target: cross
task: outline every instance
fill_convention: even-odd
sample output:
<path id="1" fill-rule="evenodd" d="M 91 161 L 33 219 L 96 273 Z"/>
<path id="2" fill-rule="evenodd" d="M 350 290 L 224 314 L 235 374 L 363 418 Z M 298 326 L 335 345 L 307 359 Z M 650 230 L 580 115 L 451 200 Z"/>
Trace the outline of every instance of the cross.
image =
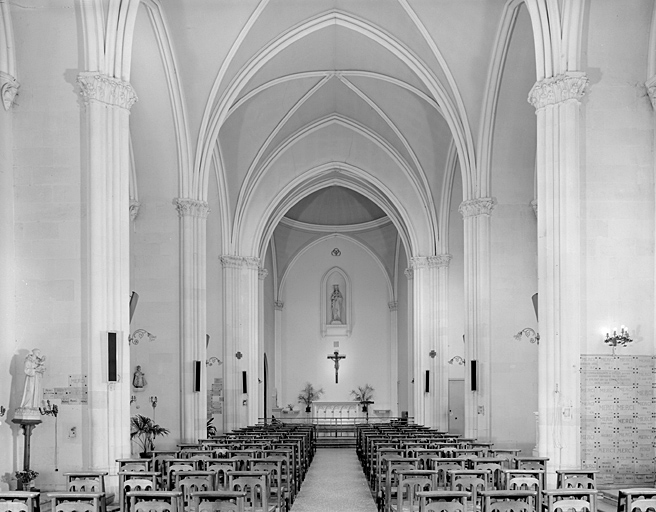
<path id="1" fill-rule="evenodd" d="M 326 358 L 334 361 L 335 375 L 335 382 L 338 383 L 339 360 L 344 359 L 347 357 L 344 355 L 339 355 L 339 354 L 338 350 L 334 351 L 334 355 L 330 355 Z"/>

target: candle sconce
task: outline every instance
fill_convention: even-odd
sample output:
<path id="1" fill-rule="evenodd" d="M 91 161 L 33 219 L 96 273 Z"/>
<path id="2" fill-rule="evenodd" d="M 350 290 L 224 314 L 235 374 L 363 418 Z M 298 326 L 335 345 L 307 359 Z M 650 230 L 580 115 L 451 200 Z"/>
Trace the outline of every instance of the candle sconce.
<path id="1" fill-rule="evenodd" d="M 141 339 L 145 336 L 147 336 L 150 342 L 154 341 L 156 340 L 156 336 L 149 332 L 144 329 L 138 329 L 128 336 L 128 341 L 130 345 L 137 345 Z"/>
<path id="2" fill-rule="evenodd" d="M 0 417 L 4 416 L 6 412 L 6 408 L 4 406 L 0 406 Z"/>
<path id="3" fill-rule="evenodd" d="M 514 335 L 514 338 L 518 341 L 520 341 L 523 335 L 529 339 L 530 343 L 534 343 L 539 344 L 540 336 L 534 329 L 530 328 L 524 328 Z"/>
<path id="4" fill-rule="evenodd" d="M 617 328 L 613 328 L 613 334 L 611 337 L 607 331 L 606 336 L 604 340 L 605 343 L 612 347 L 613 355 L 615 355 L 615 350 L 618 345 L 623 347 L 633 342 L 633 340 L 630 336 L 628 329 L 622 324 L 618 335 Z"/>
<path id="5" fill-rule="evenodd" d="M 55 419 L 58 415 L 58 406 L 55 404 L 51 404 L 50 400 L 46 400 L 46 407 L 39 407 L 39 411 L 41 415 L 51 415 L 55 417 Z"/>
<path id="6" fill-rule="evenodd" d="M 157 405 L 158 401 L 158 400 L 157 396 L 151 396 L 150 398 L 150 402 L 153 409 L 155 409 Z"/>
<path id="7" fill-rule="evenodd" d="M 136 402 L 136 395 L 131 395 L 130 400 L 130 405 L 135 402 Z"/>

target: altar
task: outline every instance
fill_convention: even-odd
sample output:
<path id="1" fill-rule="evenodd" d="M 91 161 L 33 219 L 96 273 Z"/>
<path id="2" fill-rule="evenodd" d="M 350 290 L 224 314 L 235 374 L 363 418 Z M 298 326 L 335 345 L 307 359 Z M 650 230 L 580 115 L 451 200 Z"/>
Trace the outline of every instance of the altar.
<path id="1" fill-rule="evenodd" d="M 387 409 L 374 409 L 374 404 L 369 404 L 369 414 L 362 411 L 362 407 L 360 403 L 352 401 L 316 401 L 312 403 L 311 417 L 314 423 L 323 424 L 332 424 L 336 425 L 354 423 L 366 421 L 367 417 L 371 418 L 389 418 L 391 411 Z"/>

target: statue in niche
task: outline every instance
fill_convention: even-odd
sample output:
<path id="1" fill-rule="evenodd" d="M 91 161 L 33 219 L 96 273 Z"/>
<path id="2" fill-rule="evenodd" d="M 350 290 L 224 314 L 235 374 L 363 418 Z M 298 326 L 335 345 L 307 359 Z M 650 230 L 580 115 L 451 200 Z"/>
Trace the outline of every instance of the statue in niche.
<path id="1" fill-rule="evenodd" d="M 23 395 L 20 408 L 34 409 L 38 409 L 41 405 L 43 397 L 41 380 L 46 369 L 45 364 L 46 357 L 41 355 L 40 349 L 33 349 L 31 353 L 26 356 L 24 364 L 24 372 L 26 375 Z"/>
<path id="2" fill-rule="evenodd" d="M 142 371 L 140 365 L 138 365 L 135 370 L 132 383 L 134 388 L 139 389 L 144 388 L 147 384 L 145 377 L 145 375 Z"/>
<path id="3" fill-rule="evenodd" d="M 334 283 L 333 287 L 333 291 L 330 298 L 331 310 L 331 324 L 343 324 L 342 315 L 343 301 L 343 297 L 339 289 L 339 285 Z"/>

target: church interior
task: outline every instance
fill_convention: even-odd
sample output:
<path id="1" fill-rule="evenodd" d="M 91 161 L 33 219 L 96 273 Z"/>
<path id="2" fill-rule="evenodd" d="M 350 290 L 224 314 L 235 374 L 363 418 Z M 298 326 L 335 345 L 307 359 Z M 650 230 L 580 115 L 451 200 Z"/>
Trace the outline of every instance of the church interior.
<path id="1" fill-rule="evenodd" d="M 557 469 L 595 469 L 599 486 L 651 487 L 656 477 L 655 243 L 654 106 L 656 99 L 656 12 L 652 0 L 114 0 L 9 0 L 0 2 L 0 414 L 0 492 L 17 489 L 16 472 L 24 468 L 26 440 L 39 489 L 64 491 L 66 471 L 106 471 L 109 489 L 118 485 L 116 460 L 139 456 L 130 423 L 140 414 L 169 431 L 154 441 L 160 451 L 208 438 L 208 427 L 220 435 L 271 421 L 295 426 L 411 424 L 548 459 L 547 481 L 555 484 Z M 300 396 L 309 384 L 316 393 L 306 405 Z M 366 401 L 351 393 L 365 387 Z"/>

